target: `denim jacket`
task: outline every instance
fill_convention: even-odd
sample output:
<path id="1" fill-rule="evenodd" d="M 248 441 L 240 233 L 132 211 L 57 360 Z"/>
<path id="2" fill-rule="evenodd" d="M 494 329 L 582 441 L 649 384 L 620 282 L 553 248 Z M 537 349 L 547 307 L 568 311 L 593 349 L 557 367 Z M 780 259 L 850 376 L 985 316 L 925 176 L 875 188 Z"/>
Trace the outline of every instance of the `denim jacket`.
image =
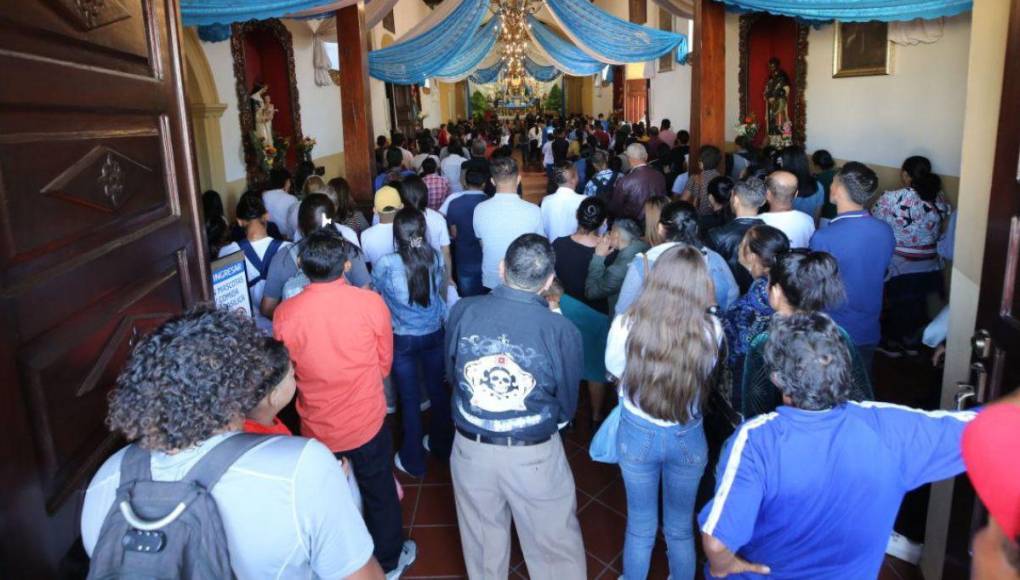
<path id="1" fill-rule="evenodd" d="M 680 242 L 667 242 L 655 246 L 643 254 L 638 254 L 630 264 L 616 303 L 615 314 L 622 314 L 638 297 L 643 287 L 644 277 L 644 262 L 646 256 L 650 268 L 659 256 L 667 250 L 677 245 Z M 733 304 L 739 296 L 739 288 L 727 262 L 716 252 L 706 247 L 701 247 L 700 250 L 705 257 L 711 278 L 714 284 L 716 300 L 720 309 L 725 310 Z"/>
<path id="2" fill-rule="evenodd" d="M 446 334 L 446 361 L 447 375 L 453 383 L 453 419 L 460 429 L 487 436 L 508 436 L 525 441 L 538 441 L 557 432 L 559 424 L 572 420 L 575 414 L 583 365 L 583 350 L 580 332 L 568 319 L 551 311 L 545 299 L 536 294 L 499 285 L 489 295 L 464 298 L 452 307 Z"/>
<path id="3" fill-rule="evenodd" d="M 444 284 L 444 271 L 440 255 L 435 252 L 435 262 L 432 269 L 432 290 L 428 307 L 410 301 L 410 297 L 405 267 L 399 253 L 390 253 L 379 259 L 373 268 L 372 277 L 375 288 L 382 296 L 391 313 L 394 334 L 405 336 L 423 336 L 437 331 L 442 327 L 447 310 L 443 294 Z"/>

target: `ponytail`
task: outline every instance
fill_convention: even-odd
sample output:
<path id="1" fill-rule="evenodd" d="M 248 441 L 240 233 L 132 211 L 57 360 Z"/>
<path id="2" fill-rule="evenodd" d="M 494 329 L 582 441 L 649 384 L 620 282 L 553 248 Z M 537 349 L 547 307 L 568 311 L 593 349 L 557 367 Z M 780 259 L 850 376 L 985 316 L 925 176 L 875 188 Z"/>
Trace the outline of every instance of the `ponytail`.
<path id="1" fill-rule="evenodd" d="M 788 302 L 797 310 L 811 312 L 820 311 L 837 306 L 846 300 L 845 291 L 836 260 L 832 255 L 824 252 L 816 252 L 803 249 L 795 249 L 778 257 L 769 274 L 769 285 L 779 285 Z"/>
<path id="2" fill-rule="evenodd" d="M 938 195 L 942 190 L 942 182 L 938 175 L 932 173 L 932 168 L 930 160 L 922 156 L 913 156 L 906 159 L 901 169 L 910 176 L 911 182 L 911 187 L 923 201 L 929 204 L 934 204 Z"/>

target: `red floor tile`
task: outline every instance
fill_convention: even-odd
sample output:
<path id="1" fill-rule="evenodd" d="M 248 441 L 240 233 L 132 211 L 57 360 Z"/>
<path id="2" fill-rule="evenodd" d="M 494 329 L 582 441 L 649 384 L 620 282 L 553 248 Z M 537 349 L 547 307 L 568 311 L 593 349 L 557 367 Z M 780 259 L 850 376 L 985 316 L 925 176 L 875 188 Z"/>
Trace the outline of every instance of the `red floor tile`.
<path id="1" fill-rule="evenodd" d="M 401 502 L 402 520 L 404 527 L 410 527 L 413 522 L 414 516 L 419 494 L 419 486 L 404 487 L 404 497 Z"/>
<path id="2" fill-rule="evenodd" d="M 417 510 L 413 524 L 414 526 L 453 525 L 458 524 L 453 488 L 449 485 L 424 485 L 419 488 L 420 497 Z"/>
<path id="3" fill-rule="evenodd" d="M 622 550 L 626 521 L 623 517 L 603 505 L 596 502 L 591 502 L 579 512 L 579 519 L 586 551 L 605 563 L 613 562 Z"/>
<path id="4" fill-rule="evenodd" d="M 594 462 L 585 454 L 580 454 L 568 459 L 572 469 L 576 486 L 587 494 L 595 496 L 607 488 L 610 483 L 621 477 L 619 468 L 615 465 Z"/>
<path id="5" fill-rule="evenodd" d="M 426 474 L 422 482 L 428 484 L 441 483 L 447 484 L 452 483 L 450 471 L 449 463 L 440 460 L 430 455 L 427 459 L 426 468 Z"/>
<path id="6" fill-rule="evenodd" d="M 444 526 L 442 527 L 413 527 L 411 533 L 411 539 L 414 539 L 418 547 L 418 559 L 403 577 L 407 578 L 417 578 L 441 576 L 450 577 L 466 577 L 466 570 L 463 559 L 462 550 L 458 528 L 454 526 Z"/>
<path id="7" fill-rule="evenodd" d="M 627 513 L 626 492 L 624 483 L 622 477 L 615 480 L 606 487 L 595 499 L 601 503 L 609 507 L 621 515 L 625 517 Z"/>
<path id="8" fill-rule="evenodd" d="M 598 560 L 589 553 L 586 556 L 587 578 L 593 580 L 598 578 L 603 575 L 607 567 L 606 563 Z"/>

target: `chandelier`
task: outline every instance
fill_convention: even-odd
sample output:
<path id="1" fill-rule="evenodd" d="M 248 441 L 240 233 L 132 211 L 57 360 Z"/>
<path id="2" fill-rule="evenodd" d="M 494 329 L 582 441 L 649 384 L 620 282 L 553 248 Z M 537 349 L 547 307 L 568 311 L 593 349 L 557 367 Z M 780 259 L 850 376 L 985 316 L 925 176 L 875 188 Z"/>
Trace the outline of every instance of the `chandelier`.
<path id="1" fill-rule="evenodd" d="M 499 37 L 501 48 L 501 58 L 504 64 L 501 80 L 502 92 L 509 95 L 525 95 L 527 85 L 524 61 L 528 51 L 529 39 L 527 16 L 537 11 L 541 6 L 541 0 L 494 0 L 492 9 L 496 16 L 501 18 Z"/>

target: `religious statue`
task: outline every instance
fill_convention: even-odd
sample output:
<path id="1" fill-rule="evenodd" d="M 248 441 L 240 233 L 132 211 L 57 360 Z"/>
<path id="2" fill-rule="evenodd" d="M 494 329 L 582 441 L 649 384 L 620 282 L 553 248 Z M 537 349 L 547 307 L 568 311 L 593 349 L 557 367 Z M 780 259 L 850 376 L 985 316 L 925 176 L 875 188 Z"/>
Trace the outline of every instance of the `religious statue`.
<path id="1" fill-rule="evenodd" d="M 791 87 L 788 75 L 780 67 L 780 60 L 772 57 L 768 62 L 769 75 L 765 85 L 764 95 L 766 107 L 766 132 L 768 144 L 779 147 L 792 144 L 792 125 L 789 113 L 789 99 Z"/>
<path id="2" fill-rule="evenodd" d="M 271 101 L 267 85 L 263 86 L 257 85 L 250 97 L 251 98 L 255 127 L 255 133 L 257 137 L 261 139 L 264 146 L 274 144 L 272 133 L 272 121 L 277 111 Z"/>

